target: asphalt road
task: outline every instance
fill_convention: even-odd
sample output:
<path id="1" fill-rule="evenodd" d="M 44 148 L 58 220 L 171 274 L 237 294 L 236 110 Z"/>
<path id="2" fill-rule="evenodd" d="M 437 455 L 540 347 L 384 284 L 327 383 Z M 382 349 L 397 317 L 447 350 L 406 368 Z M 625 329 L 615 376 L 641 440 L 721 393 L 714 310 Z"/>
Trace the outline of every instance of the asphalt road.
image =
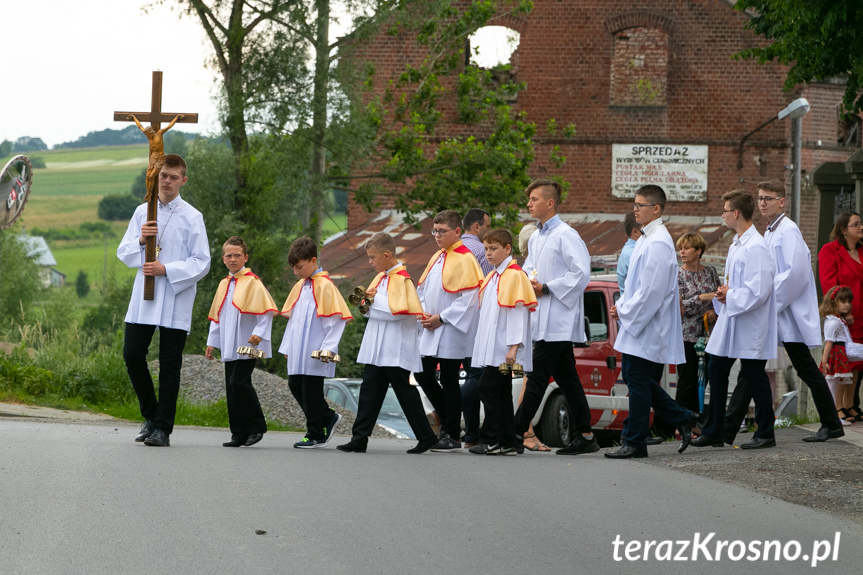
<path id="1" fill-rule="evenodd" d="M 346 454 L 330 448 L 310 451 L 290 448 L 299 435 L 271 432 L 256 448 L 221 448 L 225 430 L 176 429 L 169 448 L 154 448 L 132 443 L 137 427 L 130 424 L 73 424 L 0 418 L 0 574 L 217 574 L 516 573 L 520 574 L 585 573 L 766 573 L 857 572 L 863 558 L 863 529 L 859 524 L 736 486 L 637 461 L 610 461 L 597 454 L 574 457 L 532 453 L 517 457 L 474 456 L 466 453 L 406 455 L 410 441 L 372 440 L 367 454 Z M 779 541 L 780 561 L 760 559 L 766 539 Z M 654 540 L 646 561 L 633 542 Z M 710 561 L 700 550 L 693 559 L 692 542 L 706 540 Z M 716 558 L 718 540 L 733 542 Z M 812 555 L 828 556 L 813 570 Z M 665 560 L 668 552 L 687 560 Z M 838 534 L 840 545 L 834 556 L 833 544 Z M 626 560 L 626 545 L 635 561 Z"/>

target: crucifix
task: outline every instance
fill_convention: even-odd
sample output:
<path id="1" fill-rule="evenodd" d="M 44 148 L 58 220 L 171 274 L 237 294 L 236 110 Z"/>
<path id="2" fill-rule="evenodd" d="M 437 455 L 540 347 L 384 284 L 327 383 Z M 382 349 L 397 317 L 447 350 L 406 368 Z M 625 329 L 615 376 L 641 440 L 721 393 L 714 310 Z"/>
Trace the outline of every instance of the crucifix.
<path id="1" fill-rule="evenodd" d="M 146 175 L 146 187 L 147 191 L 146 200 L 148 204 L 147 215 L 147 221 L 157 221 L 158 175 L 164 163 L 165 155 L 164 151 L 163 134 L 167 131 L 176 123 L 197 123 L 197 114 L 170 114 L 161 112 L 162 76 L 162 71 L 153 71 L 152 86 L 151 108 L 150 112 L 114 112 L 114 121 L 134 121 L 141 131 L 146 135 L 149 142 L 149 160 Z M 146 237 L 145 262 L 151 262 L 155 261 L 161 248 L 156 248 L 156 237 Z M 154 296 L 155 277 L 145 275 L 144 300 L 152 300 Z M 171 122 L 164 129 L 160 129 L 162 122 Z M 150 122 L 150 127 L 144 128 L 140 122 Z"/>

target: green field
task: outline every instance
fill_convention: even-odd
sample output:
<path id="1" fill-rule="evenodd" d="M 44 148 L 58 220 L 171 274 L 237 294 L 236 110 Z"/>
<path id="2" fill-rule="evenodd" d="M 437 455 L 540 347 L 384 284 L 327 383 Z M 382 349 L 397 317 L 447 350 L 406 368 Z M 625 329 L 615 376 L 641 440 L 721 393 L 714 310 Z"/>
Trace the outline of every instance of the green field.
<path id="1" fill-rule="evenodd" d="M 87 168 L 45 169 L 34 170 L 32 193 L 41 197 L 100 196 L 129 192 L 136 177 L 146 166 L 146 158 L 141 164 L 129 166 L 103 166 Z"/>
<path id="2" fill-rule="evenodd" d="M 148 145 L 145 143 L 127 146 L 100 147 L 90 148 L 75 148 L 29 152 L 24 154 L 31 158 L 39 157 L 45 160 L 46 164 L 65 162 L 119 162 L 139 158 L 143 158 L 145 165 L 148 154 Z M 10 156 L 0 161 L 5 162 Z"/>

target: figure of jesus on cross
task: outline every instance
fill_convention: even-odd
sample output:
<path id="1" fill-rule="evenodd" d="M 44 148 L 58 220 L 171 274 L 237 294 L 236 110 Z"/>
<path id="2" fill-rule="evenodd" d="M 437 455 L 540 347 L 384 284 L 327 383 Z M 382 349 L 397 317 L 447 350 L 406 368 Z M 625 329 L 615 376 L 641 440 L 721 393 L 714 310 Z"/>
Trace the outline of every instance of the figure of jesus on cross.
<path id="1" fill-rule="evenodd" d="M 151 112 L 114 112 L 114 121 L 134 121 L 138 127 L 145 135 L 149 142 L 149 158 L 146 176 L 146 184 L 147 194 L 145 200 L 148 205 L 147 226 L 157 226 L 156 214 L 158 195 L 157 185 L 159 173 L 164 163 L 165 156 L 163 135 L 177 123 L 197 123 L 197 114 L 166 114 L 161 112 L 162 71 L 153 71 L 152 83 Z M 155 236 L 148 236 L 146 240 L 145 261 L 149 263 L 155 261 L 158 256 Z M 154 296 L 154 278 L 150 276 L 145 276 L 144 300 L 152 300 Z M 165 128 L 160 130 L 162 121 L 171 121 Z M 146 128 L 142 126 L 141 121 L 150 122 L 150 126 Z"/>

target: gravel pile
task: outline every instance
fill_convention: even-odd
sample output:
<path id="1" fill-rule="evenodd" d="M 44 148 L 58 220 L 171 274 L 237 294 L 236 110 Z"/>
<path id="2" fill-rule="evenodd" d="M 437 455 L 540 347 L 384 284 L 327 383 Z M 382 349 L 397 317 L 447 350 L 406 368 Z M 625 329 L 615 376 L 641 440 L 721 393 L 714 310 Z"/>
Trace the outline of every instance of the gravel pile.
<path id="1" fill-rule="evenodd" d="M 302 410 L 289 390 L 287 379 L 256 368 L 251 379 L 267 419 L 300 430 L 305 430 L 305 419 Z M 208 360 L 200 355 L 184 355 L 181 376 L 180 393 L 186 400 L 197 403 L 211 403 L 225 398 L 225 379 L 223 363 L 217 360 Z M 330 403 L 331 407 L 343 416 L 342 422 L 336 430 L 336 434 L 350 436 L 356 414 Z M 393 438 L 392 434 L 376 424 L 372 437 Z M 158 374 L 158 360 L 150 363 L 150 370 Z"/>

